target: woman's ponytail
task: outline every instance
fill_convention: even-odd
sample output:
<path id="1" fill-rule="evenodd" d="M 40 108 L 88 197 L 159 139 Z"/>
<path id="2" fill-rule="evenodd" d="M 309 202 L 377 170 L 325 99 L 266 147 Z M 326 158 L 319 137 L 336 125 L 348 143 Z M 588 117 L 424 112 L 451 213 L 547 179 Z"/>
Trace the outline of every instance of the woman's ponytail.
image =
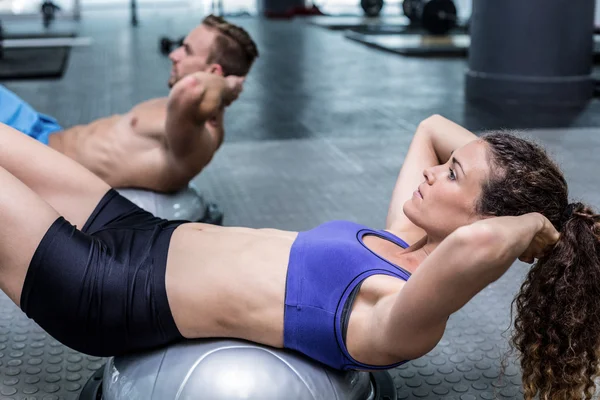
<path id="1" fill-rule="evenodd" d="M 599 374 L 600 322 L 600 216 L 593 213 L 591 209 L 580 203 L 568 204 L 562 217 L 560 233 L 561 237 L 550 253 L 536 263 L 530 270 L 515 300 L 516 310 L 515 329 L 511 344 L 519 351 L 523 377 L 524 399 L 529 400 L 538 395 L 540 400 L 555 400 L 592 399 L 595 387 L 593 379 Z"/>

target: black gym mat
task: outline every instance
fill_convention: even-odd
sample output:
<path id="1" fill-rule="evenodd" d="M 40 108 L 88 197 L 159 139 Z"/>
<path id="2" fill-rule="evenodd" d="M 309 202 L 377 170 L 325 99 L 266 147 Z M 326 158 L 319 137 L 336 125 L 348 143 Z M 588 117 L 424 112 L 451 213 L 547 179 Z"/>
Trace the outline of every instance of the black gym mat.
<path id="1" fill-rule="evenodd" d="M 406 56 L 431 57 L 466 57 L 468 53 L 468 49 L 470 45 L 470 36 L 465 33 L 458 33 L 465 28 L 457 28 L 447 35 L 431 35 L 421 32 L 415 32 L 407 28 L 403 30 L 399 28 L 394 32 L 374 26 L 349 29 L 343 34 L 346 38 L 377 49 Z M 594 47 L 592 56 L 594 64 L 600 64 L 600 35 L 594 35 Z"/>
<path id="2" fill-rule="evenodd" d="M 31 48 L 13 49 L 15 48 L 4 49 L 0 58 L 0 80 L 44 79 L 57 79 L 62 77 L 66 69 L 70 48 L 68 47 L 51 47 L 49 48 Z M 37 33 L 23 34 L 12 34 L 8 33 L 3 36 L 4 39 L 31 39 L 53 37 L 62 37 L 67 38 L 76 36 L 75 34 L 69 33 L 45 35 Z"/>
<path id="3" fill-rule="evenodd" d="M 407 56 L 430 56 L 441 57 L 445 56 L 464 57 L 467 55 L 470 39 L 469 35 L 464 34 L 460 34 L 440 36 L 419 34 L 369 34 L 353 31 L 348 31 L 344 34 L 346 38 L 359 42 L 371 47 Z"/>
<path id="4" fill-rule="evenodd" d="M 67 47 L 56 47 L 54 48 L 38 48 L 16 49 L 9 49 L 5 50 L 3 56 L 0 60 L 0 80 L 40 79 L 57 79 L 62 77 L 66 69 L 67 62 L 70 49 Z"/>
<path id="5" fill-rule="evenodd" d="M 305 21 L 310 24 L 332 30 L 343 30 L 361 27 L 379 27 L 384 29 L 393 30 L 402 29 L 409 24 L 408 18 L 401 16 L 386 16 L 376 17 L 354 16 L 313 16 L 311 17 L 305 17 Z"/>

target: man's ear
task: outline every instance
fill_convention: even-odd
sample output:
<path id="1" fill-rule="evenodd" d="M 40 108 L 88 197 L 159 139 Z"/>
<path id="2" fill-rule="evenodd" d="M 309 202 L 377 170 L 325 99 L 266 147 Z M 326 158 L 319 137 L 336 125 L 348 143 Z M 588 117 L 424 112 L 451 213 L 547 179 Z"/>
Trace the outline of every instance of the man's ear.
<path id="1" fill-rule="evenodd" d="M 224 72 L 222 66 L 219 64 L 210 64 L 208 68 L 208 71 L 213 74 L 218 74 L 216 75 L 224 76 Z"/>

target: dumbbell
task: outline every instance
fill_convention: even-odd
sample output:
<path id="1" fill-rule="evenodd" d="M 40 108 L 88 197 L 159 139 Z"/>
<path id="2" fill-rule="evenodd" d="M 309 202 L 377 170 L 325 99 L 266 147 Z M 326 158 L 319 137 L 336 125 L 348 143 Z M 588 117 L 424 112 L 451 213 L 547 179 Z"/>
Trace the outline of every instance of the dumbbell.
<path id="1" fill-rule="evenodd" d="M 445 34 L 457 25 L 457 10 L 453 0 L 403 0 L 403 12 L 413 24 L 422 26 L 427 31 L 432 34 L 437 35 Z"/>
<path id="2" fill-rule="evenodd" d="M 374 17 L 379 15 L 381 11 L 382 7 L 383 9 L 384 0 L 361 0 L 361 6 L 366 16 L 370 17 Z"/>
<path id="3" fill-rule="evenodd" d="M 184 41 L 185 37 L 182 37 L 178 40 L 173 40 L 167 37 L 161 37 L 159 44 L 160 50 L 163 55 L 167 55 L 176 47 L 182 46 Z"/>
<path id="4" fill-rule="evenodd" d="M 403 0 L 402 5 L 403 12 L 405 16 L 409 19 L 412 24 L 419 24 L 421 9 L 423 4 L 423 0 Z"/>

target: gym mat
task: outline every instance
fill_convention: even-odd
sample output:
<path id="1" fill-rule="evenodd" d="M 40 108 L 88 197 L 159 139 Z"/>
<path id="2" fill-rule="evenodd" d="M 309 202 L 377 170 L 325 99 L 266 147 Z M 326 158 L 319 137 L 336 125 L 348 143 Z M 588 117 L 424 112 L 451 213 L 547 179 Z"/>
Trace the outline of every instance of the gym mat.
<path id="1" fill-rule="evenodd" d="M 306 17 L 305 21 L 310 24 L 333 30 L 343 30 L 358 27 L 376 26 L 391 29 L 401 29 L 409 24 L 409 19 L 403 16 L 384 16 L 376 17 L 354 16 L 314 16 L 312 17 Z"/>
<path id="2" fill-rule="evenodd" d="M 407 34 L 418 35 L 433 36 L 422 27 L 415 25 L 362 25 L 350 28 L 346 31 L 367 35 L 394 35 Z M 466 32 L 466 28 L 463 26 L 457 26 L 457 27 L 448 32 L 445 36 L 449 36 L 458 34 L 462 34 Z"/>
<path id="3" fill-rule="evenodd" d="M 37 79 L 44 79 L 61 78 L 65 72 L 70 48 L 68 47 L 61 47 L 45 48 L 41 47 L 39 48 L 5 49 L 0 60 L 0 80 Z M 8 32 L 4 31 L 2 39 L 12 40 L 17 39 L 71 38 L 77 37 L 75 33 L 69 32 Z"/>
<path id="4" fill-rule="evenodd" d="M 424 57 L 428 56 L 439 57 L 449 56 L 456 57 L 466 57 L 468 53 L 468 49 L 470 45 L 470 35 L 462 33 L 443 35 L 431 35 L 415 32 L 405 28 L 404 29 L 398 28 L 394 31 L 384 27 L 371 26 L 364 28 L 355 28 L 346 30 L 344 34 L 346 38 L 363 44 L 370 47 L 406 56 L 415 56 Z M 594 63 L 600 63 L 600 35 L 594 35 L 594 44 L 593 59 Z"/>
<path id="5" fill-rule="evenodd" d="M 463 57 L 467 55 L 470 39 L 469 35 L 463 34 L 448 35 L 440 36 L 408 33 L 402 34 L 374 34 L 364 33 L 348 30 L 345 34 L 345 38 L 362 43 L 368 46 L 382 50 L 407 56 L 448 56 Z"/>
<path id="6" fill-rule="evenodd" d="M 66 47 L 55 47 L 53 48 L 37 48 L 15 49 L 7 49 L 3 51 L 3 55 L 0 59 L 0 80 L 40 79 L 61 78 L 65 72 L 70 48 Z"/>

